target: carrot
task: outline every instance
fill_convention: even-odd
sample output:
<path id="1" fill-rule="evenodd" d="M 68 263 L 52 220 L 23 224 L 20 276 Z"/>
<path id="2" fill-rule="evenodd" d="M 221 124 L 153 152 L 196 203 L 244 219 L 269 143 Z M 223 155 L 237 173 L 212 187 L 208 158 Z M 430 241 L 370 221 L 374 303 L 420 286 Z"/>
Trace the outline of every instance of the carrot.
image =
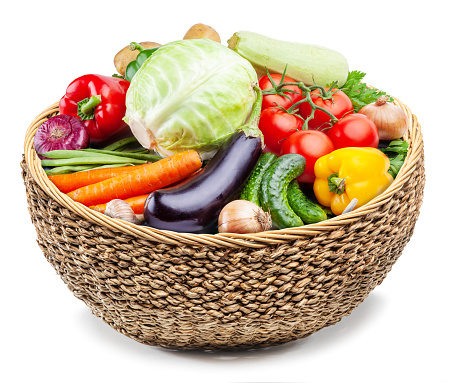
<path id="1" fill-rule="evenodd" d="M 150 164 L 142 164 L 144 165 L 127 166 L 115 167 L 100 169 L 95 169 L 74 173 L 49 176 L 48 177 L 62 193 L 68 193 L 78 188 L 102 181 L 140 168 Z"/>
<path id="2" fill-rule="evenodd" d="M 129 203 L 135 214 L 143 214 L 144 207 L 146 200 L 150 193 L 124 199 Z M 90 206 L 88 207 L 92 209 L 99 212 L 104 213 L 106 208 L 107 203 L 99 204 Z M 169 187 L 174 187 L 178 186 L 184 182 L 188 182 L 188 179 L 183 179 L 168 186 Z M 192 173 L 191 176 L 203 170 L 199 169 Z"/>
<path id="3" fill-rule="evenodd" d="M 154 163 L 148 164 L 133 171 L 126 173 L 89 185 L 81 187 L 66 194 L 74 200 L 88 206 L 105 203 L 113 199 L 126 199 L 131 197 L 149 193 L 156 190 L 172 184 L 188 176 L 199 169 L 202 164 L 200 154 L 193 150 L 187 150 L 180 153 L 162 159 Z"/>
<path id="4" fill-rule="evenodd" d="M 135 214 L 143 214 L 144 206 L 149 193 L 133 197 L 128 198 L 123 201 L 126 201 L 130 205 L 133 210 Z M 92 209 L 99 212 L 104 213 L 106 208 L 107 203 L 102 203 L 104 204 L 99 204 L 90 206 L 88 207 Z"/>

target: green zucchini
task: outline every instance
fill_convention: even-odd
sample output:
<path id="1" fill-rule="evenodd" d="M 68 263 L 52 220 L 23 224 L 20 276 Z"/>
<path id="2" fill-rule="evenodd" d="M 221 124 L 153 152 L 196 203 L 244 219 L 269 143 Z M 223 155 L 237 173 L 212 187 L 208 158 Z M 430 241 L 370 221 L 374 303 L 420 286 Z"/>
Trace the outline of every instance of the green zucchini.
<path id="1" fill-rule="evenodd" d="M 298 184 L 297 180 L 292 180 L 288 186 L 287 191 L 287 199 L 290 206 L 295 213 L 307 224 L 317 223 L 327 219 L 327 215 L 323 209 L 318 205 L 314 203 L 303 193 Z"/>
<path id="2" fill-rule="evenodd" d="M 289 205 L 287 198 L 287 188 L 291 181 L 296 178 L 304 172 L 306 162 L 304 157 L 298 154 L 291 153 L 279 157 L 268 169 L 263 177 L 259 193 L 260 202 L 263 210 L 270 213 L 273 223 L 278 229 L 302 226 L 303 222 L 299 216 L 295 213 Z"/>
<path id="3" fill-rule="evenodd" d="M 338 86 L 342 86 L 345 84 L 349 71 L 348 63 L 346 59 L 341 53 L 324 47 L 293 42 L 282 41 L 270 38 L 256 33 L 244 31 L 240 31 L 235 33 L 228 41 L 228 46 L 250 62 L 258 73 L 260 75 L 266 74 L 267 69 L 269 73 L 283 73 L 286 68 L 285 74 L 297 81 L 301 81 L 307 86 L 315 84 L 325 86 L 337 81 Z"/>
<path id="4" fill-rule="evenodd" d="M 262 154 L 257 163 L 245 185 L 240 195 L 240 199 L 245 200 L 251 201 L 259 206 L 261 206 L 258 195 L 263 176 L 269 167 L 277 158 L 275 154 L 268 152 Z"/>

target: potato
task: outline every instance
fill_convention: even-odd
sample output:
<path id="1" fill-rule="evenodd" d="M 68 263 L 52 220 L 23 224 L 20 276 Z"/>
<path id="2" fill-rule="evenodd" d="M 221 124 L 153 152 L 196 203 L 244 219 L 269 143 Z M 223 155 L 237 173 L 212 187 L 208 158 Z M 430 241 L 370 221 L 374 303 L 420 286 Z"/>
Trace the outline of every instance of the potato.
<path id="1" fill-rule="evenodd" d="M 137 49 L 133 51 L 129 50 L 129 45 L 120 50 L 115 56 L 114 59 L 114 63 L 115 67 L 120 75 L 124 76 L 127 67 L 130 62 L 136 59 L 137 55 L 140 53 Z M 146 49 L 156 48 L 161 46 L 160 44 L 153 42 L 142 42 L 138 43 Z"/>
<path id="2" fill-rule="evenodd" d="M 221 43 L 220 37 L 218 33 L 211 27 L 204 24 L 199 23 L 194 25 L 188 30 L 183 39 L 196 39 L 207 38 L 216 42 Z"/>

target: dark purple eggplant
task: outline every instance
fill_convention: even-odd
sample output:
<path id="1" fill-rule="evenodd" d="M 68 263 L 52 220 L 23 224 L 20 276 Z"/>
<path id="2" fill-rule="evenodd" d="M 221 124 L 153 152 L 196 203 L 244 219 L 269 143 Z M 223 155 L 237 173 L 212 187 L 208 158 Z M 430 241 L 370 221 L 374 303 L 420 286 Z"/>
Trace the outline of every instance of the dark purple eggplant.
<path id="1" fill-rule="evenodd" d="M 217 230 L 217 222 L 220 212 L 225 205 L 238 197 L 245 183 L 256 164 L 262 152 L 262 143 L 261 134 L 257 126 L 259 120 L 262 96 L 259 88 L 255 87 L 257 98 L 247 125 L 242 127 L 225 142 L 206 166 L 199 172 L 192 176 L 189 180 L 171 188 L 158 190 L 150 194 L 146 201 L 144 209 L 144 217 L 147 224 L 154 228 L 189 233 L 211 233 Z"/>

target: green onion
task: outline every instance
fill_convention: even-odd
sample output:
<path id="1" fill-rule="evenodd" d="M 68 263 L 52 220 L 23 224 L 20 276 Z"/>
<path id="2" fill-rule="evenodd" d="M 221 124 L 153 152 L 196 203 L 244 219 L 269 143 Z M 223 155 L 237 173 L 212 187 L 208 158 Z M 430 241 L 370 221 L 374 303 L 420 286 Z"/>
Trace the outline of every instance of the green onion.
<path id="1" fill-rule="evenodd" d="M 106 150 L 92 149 L 88 148 L 90 149 L 79 149 L 74 151 L 77 151 L 89 153 L 96 153 L 106 155 L 112 155 L 125 157 L 144 160 L 150 162 L 155 162 L 161 159 L 161 157 L 152 154 L 136 152 L 119 152 Z"/>
<path id="2" fill-rule="evenodd" d="M 89 170 L 93 168 L 95 166 L 93 165 L 80 165 L 76 166 L 60 166 L 45 170 L 46 175 L 51 175 L 68 174 L 76 172 Z"/>
<path id="3" fill-rule="evenodd" d="M 148 163 L 146 161 L 142 160 L 126 158 L 127 157 L 109 156 L 101 156 L 94 156 L 71 158 L 62 158 L 46 160 L 41 160 L 42 166 L 55 166 L 78 165 L 95 165 L 116 164 L 120 164 L 124 165 L 129 164 L 135 164 L 135 165 Z"/>
<path id="4" fill-rule="evenodd" d="M 55 150 L 40 154 L 47 158 L 40 161 L 43 167 L 54 167 L 45 171 L 47 175 L 66 174 L 94 169 L 122 166 L 137 165 L 159 161 L 161 157 L 147 150 L 140 146 L 134 145 L 138 140 L 134 137 L 129 137 L 118 141 L 102 149 L 96 149 L 92 148 L 72 150 Z M 120 151 L 128 147 L 129 151 Z"/>
<path id="5" fill-rule="evenodd" d="M 131 167 L 136 165 L 130 164 L 123 164 L 117 163 L 119 164 L 108 164 L 104 165 L 96 166 L 88 170 L 91 170 L 102 169 L 107 168 L 120 167 L 125 166 L 129 166 Z"/>
<path id="6" fill-rule="evenodd" d="M 123 160 L 120 162 L 125 162 L 124 159 L 128 159 L 131 164 L 133 159 L 141 160 L 147 162 L 155 162 L 161 159 L 161 157 L 151 154 L 146 153 L 126 152 L 119 152 L 106 150 L 94 149 L 78 149 L 76 150 L 56 150 L 50 151 L 46 153 L 42 153 L 45 157 L 53 159 L 62 159 L 77 158 L 94 157 L 117 158 L 117 159 L 121 158 Z"/>
<path id="7" fill-rule="evenodd" d="M 67 174 L 85 171 L 92 170 L 107 168 L 119 167 L 126 166 L 134 166 L 136 165 L 128 164 L 118 163 L 116 164 L 109 164 L 97 166 L 93 165 L 83 165 L 61 166 L 57 166 L 53 168 L 45 170 L 46 175 L 52 175 Z"/>
<path id="8" fill-rule="evenodd" d="M 89 153 L 91 152 L 84 153 L 77 150 L 55 150 L 45 153 L 38 153 L 48 158 L 53 159 L 59 159 L 76 158 L 93 157 L 97 157 L 98 155 L 94 153 Z"/>
<path id="9" fill-rule="evenodd" d="M 110 150 L 117 151 L 121 150 L 130 144 L 138 142 L 137 141 L 137 140 L 134 136 L 130 136 L 132 137 L 125 138 L 121 140 L 115 142 L 103 148 L 103 150 Z"/>

